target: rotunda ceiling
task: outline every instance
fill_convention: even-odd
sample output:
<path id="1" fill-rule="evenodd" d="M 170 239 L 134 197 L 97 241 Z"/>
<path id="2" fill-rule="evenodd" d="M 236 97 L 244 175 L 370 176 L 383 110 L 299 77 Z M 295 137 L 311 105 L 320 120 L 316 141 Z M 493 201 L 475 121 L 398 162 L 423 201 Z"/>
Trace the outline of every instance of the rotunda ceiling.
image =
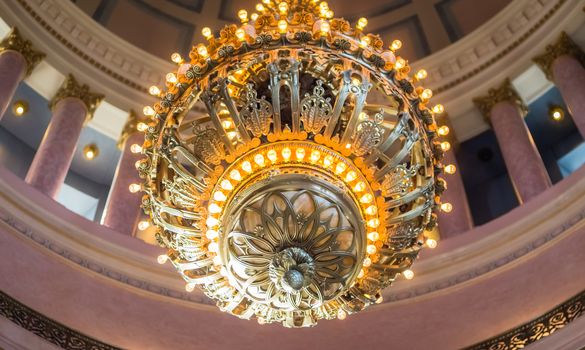
<path id="1" fill-rule="evenodd" d="M 239 9 L 252 9 L 258 1 L 246 0 L 74 0 L 77 6 L 99 23 L 128 42 L 146 51 L 166 59 L 174 52 L 178 50 L 183 54 L 188 53 L 192 43 L 199 41 L 201 28 L 208 27 L 217 32 L 226 24 L 238 22 L 236 14 Z M 511 0 L 476 1 L 471 0 L 361 0 L 358 6 L 353 0 L 332 0 L 338 16 L 354 21 L 363 16 L 369 19 L 368 30 L 379 34 L 386 40 L 397 38 L 408 44 L 400 52 L 413 62 L 447 46 L 468 34 L 502 10 Z"/>

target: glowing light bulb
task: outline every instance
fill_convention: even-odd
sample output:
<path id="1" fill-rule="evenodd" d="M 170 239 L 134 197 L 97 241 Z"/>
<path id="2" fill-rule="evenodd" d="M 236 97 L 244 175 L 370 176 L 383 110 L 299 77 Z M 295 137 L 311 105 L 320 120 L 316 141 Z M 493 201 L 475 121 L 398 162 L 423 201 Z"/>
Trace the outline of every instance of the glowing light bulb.
<path id="1" fill-rule="evenodd" d="M 372 262 L 370 258 L 365 258 L 363 261 L 363 265 L 364 267 L 368 267 L 371 266 Z"/>
<path id="2" fill-rule="evenodd" d="M 214 265 L 218 266 L 222 265 L 222 263 L 220 255 L 216 255 L 212 260 L 213 260 Z"/>
<path id="3" fill-rule="evenodd" d="M 245 36 L 246 34 L 244 30 L 240 28 L 238 29 L 237 29 L 235 33 L 237 38 L 241 41 L 243 41 L 245 40 Z"/>
<path id="4" fill-rule="evenodd" d="M 441 104 L 436 104 L 432 109 L 433 113 L 437 114 L 438 115 L 443 114 L 445 110 L 443 105 Z"/>
<path id="5" fill-rule="evenodd" d="M 153 116 L 155 113 L 154 109 L 150 106 L 145 106 L 143 109 L 143 114 L 146 116 Z"/>
<path id="6" fill-rule="evenodd" d="M 255 8 L 256 8 L 257 11 L 262 12 L 265 10 L 264 6 L 261 4 L 257 4 Z"/>
<path id="7" fill-rule="evenodd" d="M 367 253 L 371 255 L 376 253 L 377 251 L 377 247 L 374 245 L 367 245 L 366 250 Z"/>
<path id="8" fill-rule="evenodd" d="M 320 28 L 321 34 L 322 36 L 326 36 L 329 32 L 330 30 L 330 26 L 329 22 L 325 21 L 324 21 L 320 24 Z"/>
<path id="9" fill-rule="evenodd" d="M 143 220 L 138 223 L 138 229 L 142 231 L 143 231 L 149 228 L 150 224 L 148 221 Z"/>
<path id="10" fill-rule="evenodd" d="M 437 133 L 441 136 L 445 136 L 449 134 L 450 130 L 448 126 L 444 125 L 440 127 L 439 127 L 437 131 Z"/>
<path id="11" fill-rule="evenodd" d="M 415 75 L 418 80 L 422 80 L 426 78 L 427 76 L 427 71 L 424 69 L 420 69 Z"/>
<path id="12" fill-rule="evenodd" d="M 288 25 L 287 21 L 285 20 L 280 20 L 278 23 L 278 27 L 281 33 L 286 33 L 286 32 Z"/>
<path id="13" fill-rule="evenodd" d="M 380 220 L 376 218 L 368 220 L 367 225 L 368 227 L 376 229 L 380 224 Z"/>
<path id="14" fill-rule="evenodd" d="M 265 160 L 263 155 L 262 154 L 258 154 L 254 156 L 254 161 L 258 166 L 263 167 L 265 164 Z"/>
<path id="15" fill-rule="evenodd" d="M 222 180 L 220 184 L 221 188 L 227 191 L 231 191 L 233 189 L 233 185 L 232 184 L 229 180 L 225 179 L 223 180 Z"/>
<path id="16" fill-rule="evenodd" d="M 212 37 L 212 33 L 210 28 L 209 27 L 205 27 L 203 28 L 202 29 L 202 34 L 206 39 L 210 39 Z"/>
<path id="17" fill-rule="evenodd" d="M 450 174 L 454 174 L 456 171 L 456 166 L 453 164 L 447 164 L 444 169 L 445 173 Z"/>
<path id="18" fill-rule="evenodd" d="M 345 179 L 346 182 L 350 182 L 354 181 L 357 177 L 357 176 L 356 172 L 352 171 L 349 171 L 346 176 Z"/>
<path id="19" fill-rule="evenodd" d="M 395 68 L 400 70 L 406 66 L 406 62 L 403 58 L 399 57 L 396 61 L 395 66 Z"/>
<path id="20" fill-rule="evenodd" d="M 326 167 L 330 167 L 333 162 L 334 158 L 332 157 L 334 156 L 328 155 L 323 159 L 323 165 Z"/>
<path id="21" fill-rule="evenodd" d="M 374 242 L 378 240 L 379 240 L 379 233 L 375 231 L 368 233 L 367 236 L 369 240 Z"/>
<path id="22" fill-rule="evenodd" d="M 142 146 L 141 146 L 138 144 L 132 144 L 130 148 L 131 152 L 135 154 L 142 152 Z"/>
<path id="23" fill-rule="evenodd" d="M 129 185 L 129 190 L 131 193 L 135 193 L 141 190 L 141 185 L 134 183 L 133 183 Z"/>
<path id="24" fill-rule="evenodd" d="M 242 9 L 238 11 L 238 16 L 241 21 L 242 22 L 244 23 L 248 21 L 248 14 L 246 10 Z"/>
<path id="25" fill-rule="evenodd" d="M 180 54 L 176 52 L 171 55 L 171 59 L 173 62 L 178 64 L 182 62 L 183 60 Z"/>
<path id="26" fill-rule="evenodd" d="M 248 161 L 243 161 L 241 165 L 242 170 L 246 172 L 247 173 L 251 173 L 253 169 L 251 163 Z"/>
<path id="27" fill-rule="evenodd" d="M 277 160 L 277 152 L 274 150 L 269 150 L 267 153 L 267 158 L 273 163 L 275 163 Z"/>
<path id="28" fill-rule="evenodd" d="M 428 89 L 424 89 L 420 96 L 420 97 L 425 100 L 429 100 L 433 95 L 432 90 Z"/>
<path id="29" fill-rule="evenodd" d="M 360 202 L 366 204 L 368 204 L 372 202 L 373 200 L 373 195 L 369 193 L 366 194 L 365 194 L 360 198 Z"/>
<path id="30" fill-rule="evenodd" d="M 371 39 L 368 37 L 367 36 L 363 37 L 360 41 L 360 47 L 364 48 L 368 46 L 371 43 Z"/>
<path id="31" fill-rule="evenodd" d="M 363 17 L 359 19 L 356 26 L 357 29 L 362 30 L 367 26 L 368 22 L 369 21 L 365 18 Z"/>
<path id="32" fill-rule="evenodd" d="M 173 83 L 173 84 L 177 82 L 177 78 L 175 74 L 173 73 L 168 73 L 166 76 L 166 81 L 169 83 Z"/>
<path id="33" fill-rule="evenodd" d="M 321 155 L 320 151 L 314 150 L 311 152 L 310 158 L 311 162 L 316 163 L 319 159 Z"/>
<path id="34" fill-rule="evenodd" d="M 214 240 L 218 238 L 219 234 L 216 230 L 212 230 L 210 229 L 206 231 L 206 237 L 210 240 Z"/>
<path id="35" fill-rule="evenodd" d="M 344 163 L 339 163 L 336 165 L 335 172 L 335 173 L 339 175 L 340 174 L 344 172 L 347 168 L 346 164 Z"/>
<path id="36" fill-rule="evenodd" d="M 446 151 L 450 150 L 451 146 L 449 142 L 445 141 L 443 142 L 441 142 L 440 145 L 441 149 L 446 152 Z"/>
<path id="37" fill-rule="evenodd" d="M 187 283 L 185 287 L 185 290 L 188 292 L 193 292 L 196 286 L 195 283 Z"/>
<path id="38" fill-rule="evenodd" d="M 292 153 L 290 149 L 291 148 L 286 147 L 282 149 L 281 154 L 283 158 L 285 161 L 289 161 Z"/>
<path id="39" fill-rule="evenodd" d="M 436 248 L 438 244 L 437 241 L 431 238 L 428 238 L 425 242 L 426 246 L 431 249 L 432 249 Z"/>
<path id="40" fill-rule="evenodd" d="M 24 101 L 20 100 L 18 101 L 16 101 L 13 105 L 13 111 L 15 116 L 21 116 L 25 114 L 28 110 L 28 103 Z"/>
<path id="41" fill-rule="evenodd" d="M 288 11 L 288 4 L 285 2 L 283 1 L 279 3 L 278 7 L 280 12 L 284 14 L 285 13 Z"/>
<path id="42" fill-rule="evenodd" d="M 86 159 L 91 160 L 95 158 L 96 156 L 96 151 L 93 149 L 91 148 L 84 151 L 84 155 Z"/>
<path id="43" fill-rule="evenodd" d="M 441 211 L 448 213 L 452 211 L 453 207 L 451 203 L 445 202 L 447 203 L 442 203 L 440 207 Z"/>
<path id="44" fill-rule="evenodd" d="M 217 253 L 219 250 L 219 245 L 215 242 L 210 242 L 208 245 L 208 249 L 210 252 Z"/>
<path id="45" fill-rule="evenodd" d="M 257 13 L 253 13 L 250 15 L 250 19 L 253 21 L 256 21 L 258 19 L 259 15 Z"/>
<path id="46" fill-rule="evenodd" d="M 378 209 L 377 208 L 375 205 L 370 205 L 365 211 L 367 215 L 373 215 L 377 214 Z"/>
<path id="47" fill-rule="evenodd" d="M 208 207 L 208 211 L 213 214 L 216 214 L 221 213 L 222 209 L 220 206 L 215 203 L 211 203 Z"/>
<path id="48" fill-rule="evenodd" d="M 391 43 L 390 48 L 390 50 L 395 51 L 399 50 L 402 46 L 402 42 L 399 40 L 395 40 Z"/>
<path id="49" fill-rule="evenodd" d="M 154 96 L 159 96 L 161 92 L 161 91 L 158 87 L 153 85 L 149 89 L 149 93 Z"/>
<path id="50" fill-rule="evenodd" d="M 198 54 L 204 58 L 207 58 L 208 56 L 208 51 L 204 44 L 200 44 L 197 46 L 197 50 Z"/>
<path id="51" fill-rule="evenodd" d="M 364 277 L 365 275 L 365 270 L 363 269 L 361 269 L 360 272 L 359 272 L 357 277 L 360 279 Z"/>
<path id="52" fill-rule="evenodd" d="M 346 320 L 347 314 L 344 310 L 340 309 L 339 309 L 337 313 L 337 318 L 340 320 L 344 320 L 345 318 Z"/>
<path id="53" fill-rule="evenodd" d="M 414 278 L 414 272 L 412 270 L 408 269 L 402 272 L 402 276 L 403 275 L 405 279 L 410 280 Z"/>
<path id="54" fill-rule="evenodd" d="M 363 181 L 359 181 L 354 187 L 353 190 L 356 192 L 361 192 L 365 190 L 366 186 L 364 182 Z"/>
<path id="55" fill-rule="evenodd" d="M 209 227 L 214 227 L 218 226 L 219 222 L 219 220 L 211 216 L 209 217 L 208 217 L 206 221 L 206 225 Z"/>
<path id="56" fill-rule="evenodd" d="M 231 171 L 229 175 L 231 179 L 236 180 L 234 181 L 239 181 L 243 178 L 242 177 L 239 171 L 235 169 Z"/>
<path id="57" fill-rule="evenodd" d="M 166 263 L 169 257 L 165 254 L 164 254 L 157 256 L 157 262 L 162 265 Z"/>
<path id="58" fill-rule="evenodd" d="M 215 191 L 217 192 L 214 192 L 213 198 L 215 201 L 222 202 L 226 200 L 227 198 L 224 193 L 220 191 Z"/>
<path id="59" fill-rule="evenodd" d="M 302 148 L 298 148 L 295 152 L 296 157 L 298 161 L 302 161 L 304 159 L 305 155 L 305 150 Z"/>

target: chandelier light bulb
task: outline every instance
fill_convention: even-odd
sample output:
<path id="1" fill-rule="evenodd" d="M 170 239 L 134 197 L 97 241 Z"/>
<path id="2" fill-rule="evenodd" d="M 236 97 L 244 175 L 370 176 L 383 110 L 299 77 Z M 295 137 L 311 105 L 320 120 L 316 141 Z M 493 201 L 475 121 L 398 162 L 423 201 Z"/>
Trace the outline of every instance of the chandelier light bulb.
<path id="1" fill-rule="evenodd" d="M 260 12 L 264 12 L 265 8 L 262 4 L 257 4 L 255 8 L 256 8 L 256 10 Z"/>
<path id="2" fill-rule="evenodd" d="M 246 23 L 248 20 L 248 12 L 246 10 L 242 9 L 238 11 L 238 16 L 242 23 Z"/>
<path id="3" fill-rule="evenodd" d="M 202 30 L 202 35 L 208 40 L 212 38 L 212 32 L 210 28 L 208 27 L 204 27 Z"/>
<path id="4" fill-rule="evenodd" d="M 444 169 L 445 173 L 453 175 L 456 171 L 456 166 L 453 164 L 447 164 Z"/>
<path id="5" fill-rule="evenodd" d="M 357 277 L 358 279 L 362 279 L 365 275 L 365 271 L 364 269 L 360 269 L 360 270 Z"/>
<path id="6" fill-rule="evenodd" d="M 138 223 L 138 229 L 142 231 L 143 231 L 149 228 L 150 227 L 150 223 L 147 221 L 143 220 Z"/>
<path id="7" fill-rule="evenodd" d="M 402 57 L 398 57 L 394 66 L 395 68 L 399 70 L 404 68 L 406 66 L 406 62 Z"/>
<path id="8" fill-rule="evenodd" d="M 216 191 L 215 193 L 214 191 L 213 198 L 214 200 L 219 202 L 223 202 L 227 200 L 227 198 L 224 193 L 220 191 Z"/>
<path id="9" fill-rule="evenodd" d="M 161 92 L 160 88 L 157 88 L 159 87 L 152 85 L 149 89 L 149 93 L 153 96 L 159 96 Z"/>
<path id="10" fill-rule="evenodd" d="M 164 254 L 157 256 L 157 262 L 162 265 L 163 264 L 165 264 L 168 260 L 168 255 Z"/>
<path id="11" fill-rule="evenodd" d="M 438 243 L 437 241 L 431 238 L 428 238 L 425 242 L 426 246 L 431 249 L 433 249 L 437 247 Z"/>
<path id="12" fill-rule="evenodd" d="M 153 116 L 155 113 L 154 109 L 150 106 L 145 106 L 143 109 L 143 114 L 146 116 Z"/>
<path id="13" fill-rule="evenodd" d="M 209 216 L 206 221 L 206 225 L 210 228 L 214 228 L 214 227 L 218 226 L 219 222 L 219 220 L 212 216 Z"/>
<path id="14" fill-rule="evenodd" d="M 445 136 L 449 134 L 450 130 L 448 126 L 444 125 L 440 127 L 439 127 L 437 131 L 437 133 L 441 136 Z"/>
<path id="15" fill-rule="evenodd" d="M 450 213 L 453 209 L 453 207 L 451 203 L 445 202 L 447 203 L 442 203 L 440 207 L 442 211 L 446 213 Z"/>
<path id="16" fill-rule="evenodd" d="M 369 193 L 366 194 L 365 194 L 360 198 L 360 202 L 364 204 L 368 204 L 372 202 L 373 200 L 373 195 Z"/>
<path id="17" fill-rule="evenodd" d="M 408 269 L 402 272 L 402 276 L 403 275 L 405 279 L 410 280 L 414 278 L 414 272 L 412 270 Z"/>
<path id="18" fill-rule="evenodd" d="M 135 193 L 141 190 L 141 185 L 134 183 L 129 185 L 129 190 L 131 193 Z"/>
<path id="19" fill-rule="evenodd" d="M 135 154 L 141 153 L 142 151 L 142 146 L 141 146 L 138 144 L 132 144 L 130 148 L 131 152 Z"/>
<path id="20" fill-rule="evenodd" d="M 451 146 L 449 142 L 447 141 L 443 141 L 445 142 L 441 142 L 440 146 L 443 151 L 446 152 L 450 150 Z"/>
<path id="21" fill-rule="evenodd" d="M 279 19 L 278 26 L 280 33 L 286 33 L 288 26 L 288 24 L 286 20 L 280 20 Z"/>
<path id="22" fill-rule="evenodd" d="M 262 154 L 258 154 L 254 156 L 254 161 L 259 167 L 263 167 L 265 164 L 265 159 L 263 155 Z"/>
<path id="23" fill-rule="evenodd" d="M 241 181 L 242 177 L 240 172 L 237 170 L 235 169 L 230 172 L 230 178 L 236 181 Z"/>
<path id="24" fill-rule="evenodd" d="M 321 155 L 319 151 L 315 150 L 314 149 L 311 153 L 310 158 L 311 162 L 315 163 L 319 160 Z"/>
<path id="25" fill-rule="evenodd" d="M 281 14 L 286 14 L 288 10 L 288 4 L 286 2 L 282 1 L 278 6 L 279 10 Z"/>
<path id="26" fill-rule="evenodd" d="M 183 60 L 180 54 L 176 52 L 171 55 L 171 60 L 175 63 L 179 64 L 182 63 Z"/>
<path id="27" fill-rule="evenodd" d="M 437 115 L 443 114 L 445 110 L 443 105 L 441 104 L 436 104 L 432 109 L 433 113 Z"/>
<path id="28" fill-rule="evenodd" d="M 326 36 L 329 32 L 330 30 L 330 26 L 329 22 L 325 21 L 323 21 L 320 25 L 320 29 L 322 36 Z"/>
<path id="29" fill-rule="evenodd" d="M 346 320 L 347 314 L 344 310 L 340 309 L 339 309 L 337 313 L 337 318 L 340 320 L 344 320 L 345 318 Z"/>
<path id="30" fill-rule="evenodd" d="M 375 231 L 374 231 L 367 234 L 368 239 L 373 242 L 378 241 L 380 236 L 379 237 L 379 233 Z"/>
<path id="31" fill-rule="evenodd" d="M 353 190 L 356 192 L 363 192 L 366 188 L 365 182 L 361 181 L 354 186 Z"/>
<path id="32" fill-rule="evenodd" d="M 219 235 L 217 231 L 215 230 L 210 229 L 206 231 L 206 236 L 209 240 L 213 240 L 217 239 Z"/>
<path id="33" fill-rule="evenodd" d="M 323 162 L 324 167 L 328 168 L 329 167 L 330 167 L 334 160 L 334 158 L 330 155 L 328 155 L 324 157 Z"/>
<path id="34" fill-rule="evenodd" d="M 365 36 L 360 40 L 360 46 L 361 48 L 365 48 L 369 46 L 371 42 L 371 39 L 369 37 Z"/>
<path id="35" fill-rule="evenodd" d="M 427 100 L 431 99 L 433 95 L 432 90 L 428 89 L 424 89 L 420 96 L 422 99 Z"/>
<path id="36" fill-rule="evenodd" d="M 206 58 L 209 56 L 208 51 L 205 45 L 201 44 L 200 43 L 197 47 L 197 52 L 201 57 Z"/>
<path id="37" fill-rule="evenodd" d="M 250 15 L 250 19 L 253 21 L 256 21 L 258 19 L 259 15 L 257 13 L 253 13 Z"/>
<path id="38" fill-rule="evenodd" d="M 369 21 L 365 18 L 363 17 L 358 20 L 356 27 L 358 30 L 362 30 L 367 26 L 368 22 Z"/>
<path id="39" fill-rule="evenodd" d="M 370 267 L 372 263 L 372 262 L 370 258 L 366 258 L 363 260 L 363 264 L 361 264 L 365 267 Z"/>
<path id="40" fill-rule="evenodd" d="M 243 161 L 241 165 L 242 170 L 247 173 L 249 174 L 253 171 L 251 163 L 248 161 Z"/>
<path id="41" fill-rule="evenodd" d="M 143 122 L 139 122 L 137 125 L 137 131 L 143 132 L 148 129 L 148 125 L 147 124 Z"/>
<path id="42" fill-rule="evenodd" d="M 391 43 L 390 48 L 391 51 L 396 51 L 400 49 L 402 46 L 402 42 L 399 40 L 395 40 Z"/>
<path id="43" fill-rule="evenodd" d="M 173 73 L 168 73 L 166 76 L 166 81 L 169 83 L 173 84 L 177 82 L 177 78 L 175 74 Z"/>
<path id="44" fill-rule="evenodd" d="M 345 178 L 345 180 L 348 184 L 349 183 L 353 181 L 357 178 L 357 175 L 355 171 L 352 171 L 348 172 Z"/>
<path id="45" fill-rule="evenodd" d="M 415 75 L 418 80 L 422 80 L 426 78 L 427 76 L 427 71 L 424 69 L 420 69 Z"/>
<path id="46" fill-rule="evenodd" d="M 267 158 L 271 161 L 269 162 L 274 163 L 276 162 L 278 158 L 277 156 L 277 152 L 274 150 L 269 150 L 267 153 Z"/>
<path id="47" fill-rule="evenodd" d="M 375 229 L 380 225 L 380 220 L 376 218 L 368 220 L 367 225 L 369 227 Z"/>
<path id="48" fill-rule="evenodd" d="M 285 161 L 289 161 L 291 157 L 292 153 L 292 151 L 287 147 L 286 147 L 282 149 L 281 154 L 284 160 Z"/>
<path id="49" fill-rule="evenodd" d="M 222 209 L 219 205 L 215 203 L 211 203 L 208 207 L 208 211 L 213 214 L 216 214 L 221 213 Z"/>
<path id="50" fill-rule="evenodd" d="M 220 185 L 221 185 L 221 188 L 227 191 L 231 191 L 233 189 L 233 185 L 232 184 L 229 180 L 226 179 L 222 181 Z"/>
<path id="51" fill-rule="evenodd" d="M 335 173 L 339 175 L 343 173 L 346 169 L 347 168 L 346 164 L 342 163 L 338 163 L 336 166 L 335 171 Z"/>
<path id="52" fill-rule="evenodd" d="M 302 161 L 304 159 L 305 155 L 305 149 L 303 148 L 297 148 L 295 152 L 296 157 L 298 161 Z"/>
<path id="53" fill-rule="evenodd" d="M 371 215 L 376 215 L 378 210 L 376 206 L 374 205 L 369 206 L 366 210 L 366 214 Z"/>
<path id="54" fill-rule="evenodd" d="M 377 247 L 375 245 L 371 244 L 366 247 L 366 252 L 371 255 L 375 254 L 377 251 Z"/>
<path id="55" fill-rule="evenodd" d="M 213 253 L 217 253 L 219 251 L 219 247 L 217 243 L 215 242 L 210 242 L 208 245 L 208 250 Z"/>
<path id="56" fill-rule="evenodd" d="M 194 283 L 187 283 L 185 286 L 185 290 L 188 292 L 193 292 L 196 286 Z"/>
<path id="57" fill-rule="evenodd" d="M 241 41 L 244 41 L 245 39 L 246 34 L 244 30 L 240 28 L 238 29 L 237 29 L 235 33 L 237 38 Z"/>

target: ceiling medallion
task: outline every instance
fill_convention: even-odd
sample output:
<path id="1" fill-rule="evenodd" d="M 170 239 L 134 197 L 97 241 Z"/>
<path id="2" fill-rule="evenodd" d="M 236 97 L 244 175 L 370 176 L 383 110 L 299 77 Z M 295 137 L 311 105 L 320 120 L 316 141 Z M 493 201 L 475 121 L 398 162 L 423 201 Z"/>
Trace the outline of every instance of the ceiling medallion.
<path id="1" fill-rule="evenodd" d="M 261 323 L 279 322 L 288 327 L 314 326 L 319 319 L 343 318 L 381 300 L 381 291 L 401 275 L 412 278 L 410 267 L 436 222 L 435 210 L 445 183 L 436 176 L 440 169 L 441 146 L 436 137 L 435 113 L 426 107 L 433 92 L 416 85 L 427 73 L 421 70 L 411 79 L 407 62 L 394 53 L 402 44 L 395 40 L 387 51 L 378 36 L 362 32 L 368 21 L 361 18 L 353 29 L 346 20 L 336 19 L 326 3 L 306 0 L 263 1 L 249 18 L 245 10 L 238 12 L 243 24 L 226 26 L 216 38 L 207 27 L 202 31 L 208 42 L 194 47 L 187 63 L 177 53 L 172 56 L 179 69 L 167 75 L 166 89 L 151 87 L 150 92 L 162 98 L 158 104 L 143 109 L 150 120 L 142 153 L 149 156 L 136 164 L 145 181 L 143 206 L 158 229 L 157 241 L 169 250 L 158 262 L 171 261 L 185 281 L 188 292 L 198 287 L 224 311 L 245 319 L 255 318 Z M 203 103 L 208 111 L 203 115 L 192 110 L 195 103 Z M 432 109 L 439 114 L 444 109 L 439 105 Z"/>

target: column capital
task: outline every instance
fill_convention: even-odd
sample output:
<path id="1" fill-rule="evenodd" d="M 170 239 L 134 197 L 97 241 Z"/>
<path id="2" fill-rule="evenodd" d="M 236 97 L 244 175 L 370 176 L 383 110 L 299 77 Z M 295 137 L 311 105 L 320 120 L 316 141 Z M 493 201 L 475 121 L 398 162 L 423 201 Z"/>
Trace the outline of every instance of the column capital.
<path id="1" fill-rule="evenodd" d="M 573 41 L 567 33 L 563 31 L 555 43 L 546 46 L 544 53 L 533 58 L 533 60 L 543 71 L 548 79 L 553 81 L 552 66 L 556 58 L 567 55 L 575 58 L 585 67 L 585 54 L 581 48 Z"/>
<path id="2" fill-rule="evenodd" d="M 52 110 L 58 102 L 66 98 L 77 98 L 83 102 L 87 109 L 86 121 L 88 121 L 92 118 L 95 111 L 104 98 L 104 95 L 92 92 L 90 90 L 89 86 L 85 84 L 81 84 L 76 80 L 72 74 L 68 74 L 65 80 L 49 103 L 49 106 Z"/>
<path id="3" fill-rule="evenodd" d="M 487 95 L 473 98 L 473 101 L 476 106 L 482 113 L 488 122 L 489 122 L 492 107 L 501 102 L 511 102 L 515 104 L 523 115 L 528 112 L 528 108 L 516 91 L 507 77 L 499 87 L 489 89 Z"/>
<path id="4" fill-rule="evenodd" d="M 2 52 L 10 50 L 18 52 L 23 56 L 26 61 L 26 76 L 30 75 L 32 71 L 36 66 L 46 55 L 43 53 L 34 49 L 31 41 L 24 39 L 21 35 L 19 31 L 16 27 L 12 27 L 12 28 L 8 35 L 0 41 L 0 52 Z"/>
<path id="5" fill-rule="evenodd" d="M 139 132 L 137 128 L 139 123 L 148 123 L 149 119 L 141 115 L 137 114 L 134 110 L 130 110 L 128 118 L 124 126 L 119 139 L 117 145 L 119 149 L 123 149 L 125 141 L 134 133 Z"/>

